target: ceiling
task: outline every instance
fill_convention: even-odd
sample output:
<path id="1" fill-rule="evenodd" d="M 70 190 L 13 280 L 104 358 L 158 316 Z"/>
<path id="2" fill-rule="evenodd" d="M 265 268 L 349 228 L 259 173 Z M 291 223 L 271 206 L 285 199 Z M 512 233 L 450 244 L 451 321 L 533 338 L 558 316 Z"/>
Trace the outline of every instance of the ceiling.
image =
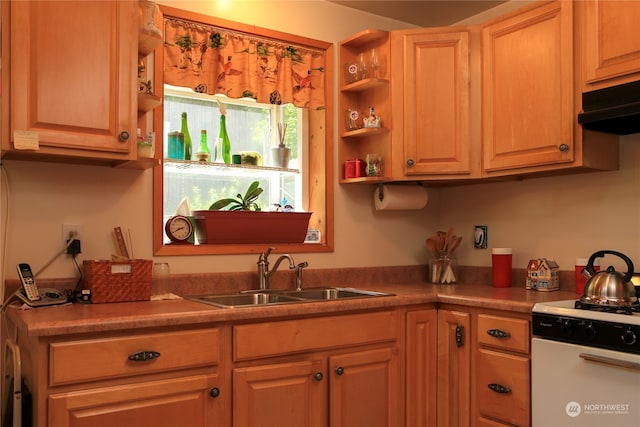
<path id="1" fill-rule="evenodd" d="M 423 27 L 443 26 L 450 25 L 469 17 L 477 14 L 506 2 L 506 0 L 424 0 L 402 1 L 384 1 L 378 0 L 360 1 L 356 0 L 342 1 L 326 0 L 334 3 L 404 22 Z"/>

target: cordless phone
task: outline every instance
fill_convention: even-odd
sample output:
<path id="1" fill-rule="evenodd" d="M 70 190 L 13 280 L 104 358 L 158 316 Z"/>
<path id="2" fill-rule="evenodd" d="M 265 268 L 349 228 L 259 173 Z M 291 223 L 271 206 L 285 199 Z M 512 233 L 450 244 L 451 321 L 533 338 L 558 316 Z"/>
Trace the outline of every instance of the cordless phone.
<path id="1" fill-rule="evenodd" d="M 29 301 L 39 301 L 41 298 L 37 287 L 35 281 L 30 265 L 25 263 L 20 263 L 17 267 L 18 272 L 24 293 Z"/>
<path id="2" fill-rule="evenodd" d="M 25 263 L 21 263 L 16 266 L 22 287 L 22 292 L 17 292 L 17 296 L 25 303 L 30 306 L 35 307 L 48 306 L 66 303 L 67 299 L 65 295 L 56 289 L 38 289 L 35 279 L 29 264 Z"/>

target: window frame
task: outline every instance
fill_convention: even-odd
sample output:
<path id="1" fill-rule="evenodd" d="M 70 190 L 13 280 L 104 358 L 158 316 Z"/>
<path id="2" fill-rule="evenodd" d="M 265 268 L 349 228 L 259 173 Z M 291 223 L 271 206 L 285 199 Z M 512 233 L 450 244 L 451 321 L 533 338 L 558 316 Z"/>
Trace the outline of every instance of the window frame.
<path id="1" fill-rule="evenodd" d="M 153 168 L 153 213 L 152 222 L 153 256 L 192 255 L 248 254 L 260 253 L 272 246 L 276 246 L 279 252 L 302 253 L 332 252 L 334 243 L 333 144 L 333 128 L 334 94 L 333 60 L 334 56 L 333 44 L 277 31 L 231 21 L 166 6 L 159 4 L 161 15 L 199 22 L 219 27 L 284 41 L 289 43 L 321 49 L 325 50 L 325 109 L 321 111 L 309 111 L 308 171 L 303 183 L 309 196 L 308 201 L 309 211 L 313 212 L 321 232 L 321 243 L 273 244 L 226 244 L 222 245 L 210 244 L 198 245 L 182 244 L 164 244 L 163 203 L 164 168 L 162 163 L 163 155 L 162 150 L 156 150 L 155 157 L 160 160 L 160 166 Z M 153 80 L 156 94 L 164 99 L 163 53 L 163 45 L 154 50 L 153 59 Z M 162 105 L 155 109 L 153 115 L 153 129 L 157 135 L 164 135 L 164 109 Z M 318 134 L 324 135 L 318 139 Z"/>

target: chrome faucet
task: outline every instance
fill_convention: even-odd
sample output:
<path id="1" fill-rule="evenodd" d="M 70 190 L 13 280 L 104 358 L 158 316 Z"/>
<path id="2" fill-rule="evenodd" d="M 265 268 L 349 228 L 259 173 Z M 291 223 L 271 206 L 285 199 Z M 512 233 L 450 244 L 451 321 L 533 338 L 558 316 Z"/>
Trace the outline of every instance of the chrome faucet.
<path id="1" fill-rule="evenodd" d="M 306 261 L 301 263 L 296 266 L 296 291 L 301 291 L 302 289 L 302 270 L 307 267 L 308 267 L 308 261 L 307 263 Z"/>
<path id="2" fill-rule="evenodd" d="M 271 253 L 275 248 L 273 247 L 269 247 L 266 252 L 260 254 L 257 264 L 258 265 L 259 289 L 263 290 L 265 289 L 269 289 L 270 284 L 269 282 L 270 278 L 277 270 L 281 262 L 286 258 L 289 262 L 289 269 L 296 269 L 295 263 L 292 257 L 288 254 L 284 254 L 279 257 L 274 265 L 273 269 L 269 271 L 269 263 L 268 258 Z"/>

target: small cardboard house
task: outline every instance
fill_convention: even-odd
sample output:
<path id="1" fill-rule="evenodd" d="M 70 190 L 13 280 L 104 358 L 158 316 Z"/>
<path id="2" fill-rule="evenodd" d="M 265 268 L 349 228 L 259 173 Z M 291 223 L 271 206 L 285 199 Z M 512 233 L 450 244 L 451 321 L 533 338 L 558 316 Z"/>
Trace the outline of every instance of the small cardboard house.
<path id="1" fill-rule="evenodd" d="M 539 258 L 530 260 L 527 267 L 526 289 L 541 291 L 554 291 L 559 290 L 559 265 L 553 260 L 549 260 L 545 258 Z"/>

